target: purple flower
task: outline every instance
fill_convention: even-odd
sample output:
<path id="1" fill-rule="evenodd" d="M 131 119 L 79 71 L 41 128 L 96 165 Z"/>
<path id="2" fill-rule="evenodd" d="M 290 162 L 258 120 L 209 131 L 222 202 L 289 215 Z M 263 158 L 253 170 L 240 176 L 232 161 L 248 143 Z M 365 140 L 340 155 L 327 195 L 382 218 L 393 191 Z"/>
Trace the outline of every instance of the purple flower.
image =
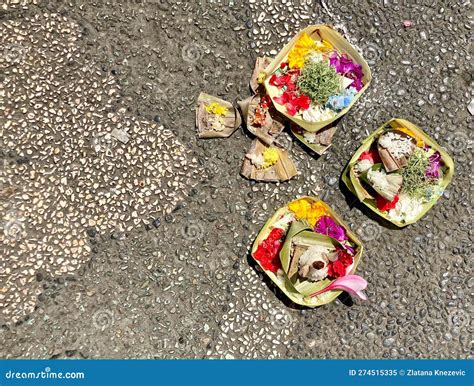
<path id="1" fill-rule="evenodd" d="M 352 255 L 356 254 L 355 253 L 355 251 L 353 247 L 346 243 L 343 243 L 343 247 Z"/>
<path id="2" fill-rule="evenodd" d="M 336 224 L 333 219 L 329 216 L 322 216 L 317 222 L 314 230 L 317 233 L 323 234 L 340 241 L 348 240 L 346 233 L 344 228 Z"/>
<path id="3" fill-rule="evenodd" d="M 363 86 L 362 80 L 364 75 L 361 65 L 354 62 L 345 54 L 339 55 L 336 53 L 330 57 L 330 65 L 335 68 L 336 72 L 337 72 L 344 76 L 353 80 L 353 83 L 348 87 L 352 87 L 359 91 Z"/>
<path id="4" fill-rule="evenodd" d="M 425 173 L 426 176 L 432 178 L 439 178 L 440 176 L 440 169 L 442 165 L 441 156 L 441 155 L 437 150 L 433 155 L 429 157 L 429 165 Z"/>

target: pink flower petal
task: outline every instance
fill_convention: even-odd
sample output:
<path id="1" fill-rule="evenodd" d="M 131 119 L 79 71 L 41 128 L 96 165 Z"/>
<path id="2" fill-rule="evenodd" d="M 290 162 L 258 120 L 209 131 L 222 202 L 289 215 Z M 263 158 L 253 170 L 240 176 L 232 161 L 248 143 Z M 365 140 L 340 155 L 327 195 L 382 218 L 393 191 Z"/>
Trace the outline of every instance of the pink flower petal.
<path id="1" fill-rule="evenodd" d="M 309 296 L 313 297 L 325 292 L 333 290 L 342 290 L 350 294 L 355 297 L 357 297 L 362 300 L 367 300 L 367 297 L 363 291 L 367 286 L 367 281 L 361 277 L 357 275 L 348 275 L 339 278 L 333 281 L 330 285 L 323 289 Z"/>

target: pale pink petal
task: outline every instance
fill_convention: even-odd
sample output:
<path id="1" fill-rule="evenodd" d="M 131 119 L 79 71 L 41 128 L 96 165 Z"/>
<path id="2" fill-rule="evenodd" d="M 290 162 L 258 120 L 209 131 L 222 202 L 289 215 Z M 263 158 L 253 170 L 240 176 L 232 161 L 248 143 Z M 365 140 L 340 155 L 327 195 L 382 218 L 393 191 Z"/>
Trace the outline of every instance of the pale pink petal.
<path id="1" fill-rule="evenodd" d="M 363 300 L 367 299 L 366 295 L 362 292 L 367 286 L 367 281 L 361 277 L 357 275 L 348 275 L 339 278 L 333 281 L 330 285 L 323 289 L 309 296 L 313 297 L 327 291 L 336 290 L 342 290 L 347 292 L 350 294 Z"/>

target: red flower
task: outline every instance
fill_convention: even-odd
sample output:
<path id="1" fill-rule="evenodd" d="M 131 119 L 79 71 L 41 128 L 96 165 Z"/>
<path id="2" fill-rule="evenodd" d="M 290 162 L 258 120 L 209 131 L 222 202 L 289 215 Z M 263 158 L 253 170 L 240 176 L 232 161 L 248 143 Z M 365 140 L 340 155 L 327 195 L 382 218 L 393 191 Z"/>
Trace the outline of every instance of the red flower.
<path id="1" fill-rule="evenodd" d="M 288 100 L 286 104 L 287 111 L 291 116 L 295 115 L 300 109 L 305 110 L 309 108 L 311 101 L 309 97 L 303 94 L 296 97 L 294 93 L 288 93 Z"/>
<path id="2" fill-rule="evenodd" d="M 301 109 L 305 110 L 309 108 L 311 103 L 311 99 L 306 95 L 302 94 L 296 99 L 297 103 L 297 106 Z"/>
<path id="3" fill-rule="evenodd" d="M 295 80 L 299 77 L 300 73 L 300 69 L 291 69 L 286 72 L 286 74 L 293 76 L 294 76 L 294 80 Z"/>
<path id="4" fill-rule="evenodd" d="M 295 69 L 291 70 L 284 71 L 281 75 L 274 74 L 270 77 L 269 84 L 277 87 L 280 89 L 286 86 L 286 90 L 291 89 L 295 89 L 296 87 L 295 83 L 300 74 L 299 69 Z M 279 67 L 282 69 L 286 68 L 286 63 L 285 66 Z"/>
<path id="5" fill-rule="evenodd" d="M 284 62 L 283 61 L 280 65 L 280 69 L 285 69 L 283 68 L 287 67 L 288 63 Z"/>
<path id="6" fill-rule="evenodd" d="M 270 233 L 266 239 L 260 243 L 253 255 L 254 258 L 260 262 L 262 266 L 265 270 L 269 270 L 273 272 L 277 272 L 281 267 L 281 263 L 279 257 L 279 253 L 283 245 L 282 238 L 285 234 L 284 230 L 280 228 L 274 228 Z"/>
<path id="7" fill-rule="evenodd" d="M 268 109 L 271 105 L 271 98 L 267 94 L 262 97 L 261 96 L 260 104 L 263 108 Z"/>
<path id="8" fill-rule="evenodd" d="M 282 105 L 286 105 L 286 103 L 290 100 L 291 96 L 291 93 L 287 91 L 286 91 L 279 96 L 277 97 L 274 97 L 274 101 Z"/>
<path id="9" fill-rule="evenodd" d="M 270 79 L 269 83 L 274 86 L 281 88 L 286 85 L 291 81 L 291 75 L 284 74 L 278 76 L 274 74 Z"/>
<path id="10" fill-rule="evenodd" d="M 279 228 L 273 228 L 266 240 L 276 241 L 281 239 L 285 234 L 285 232 L 283 229 Z"/>
<path id="11" fill-rule="evenodd" d="M 337 248 L 337 260 L 328 264 L 328 276 L 334 279 L 341 277 L 346 275 L 346 271 L 349 266 L 353 263 L 353 258 L 345 249 Z"/>
<path id="12" fill-rule="evenodd" d="M 341 260 L 336 260 L 328 265 L 328 276 L 334 279 L 340 277 L 345 276 L 346 271 L 346 267 L 344 265 Z"/>
<path id="13" fill-rule="evenodd" d="M 372 162 L 373 164 L 380 163 L 381 161 L 378 151 L 374 149 L 370 149 L 369 151 L 366 151 L 361 154 L 358 160 L 362 160 L 366 159 Z"/>
<path id="14" fill-rule="evenodd" d="M 292 91 L 286 90 L 284 93 L 277 97 L 274 97 L 274 101 L 282 105 L 286 106 L 288 114 L 292 115 L 292 116 L 296 114 L 300 109 L 305 110 L 309 108 L 311 101 L 309 97 L 303 94 L 299 95 Z"/>
<path id="15" fill-rule="evenodd" d="M 350 266 L 353 262 L 353 258 L 346 250 L 342 249 L 341 248 L 338 252 L 338 261 L 341 261 L 344 266 L 346 267 Z"/>
<path id="16" fill-rule="evenodd" d="M 281 75 L 272 74 L 269 83 L 274 86 L 284 91 L 280 96 L 274 97 L 274 101 L 282 105 L 285 105 L 288 113 L 293 116 L 300 110 L 305 110 L 309 108 L 311 101 L 307 95 L 297 93 L 296 81 L 300 74 L 300 69 L 293 69 L 291 70 L 287 70 Z M 283 63 L 280 68 L 282 69 L 286 68 L 287 64 L 283 65 Z"/>
<path id="17" fill-rule="evenodd" d="M 296 84 L 290 81 L 286 85 L 286 90 L 284 91 L 287 91 L 291 92 L 296 90 Z"/>
<path id="18" fill-rule="evenodd" d="M 399 196 L 397 194 L 391 202 L 387 200 L 383 197 L 377 194 L 376 199 L 376 204 L 378 209 L 383 212 L 383 211 L 387 211 L 394 208 L 399 200 Z"/>
<path id="19" fill-rule="evenodd" d="M 289 101 L 286 105 L 287 112 L 292 116 L 294 116 L 298 111 L 297 105 L 291 101 Z"/>

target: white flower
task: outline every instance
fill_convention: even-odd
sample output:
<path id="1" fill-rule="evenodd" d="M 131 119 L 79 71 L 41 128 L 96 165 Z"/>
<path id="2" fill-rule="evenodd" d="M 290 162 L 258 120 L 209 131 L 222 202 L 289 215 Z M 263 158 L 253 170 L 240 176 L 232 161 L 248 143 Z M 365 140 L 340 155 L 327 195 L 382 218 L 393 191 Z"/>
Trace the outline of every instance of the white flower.
<path id="1" fill-rule="evenodd" d="M 293 213 L 288 213 L 284 215 L 279 219 L 272 225 L 272 228 L 282 228 L 280 229 L 288 230 L 289 227 L 291 222 L 294 220 L 294 217 Z"/>
<path id="2" fill-rule="evenodd" d="M 399 174 L 393 173 L 388 175 L 383 169 L 377 170 L 369 169 L 367 174 L 367 178 L 374 189 L 385 198 L 391 202 L 400 189 L 403 181 L 403 177 Z"/>
<path id="3" fill-rule="evenodd" d="M 208 119 L 210 131 L 211 130 L 219 132 L 224 130 L 224 121 L 222 117 L 217 115 L 210 115 Z"/>
<path id="4" fill-rule="evenodd" d="M 327 277 L 328 273 L 328 263 L 329 261 L 326 255 L 330 251 L 327 247 L 316 245 L 307 249 L 301 256 L 299 260 L 299 272 L 300 276 L 304 277 L 312 281 L 317 281 L 322 280 Z"/>
<path id="5" fill-rule="evenodd" d="M 336 113 L 332 110 L 328 108 L 322 108 L 319 106 L 311 105 L 308 109 L 303 112 L 302 117 L 305 121 L 312 122 L 317 122 L 331 119 L 335 117 Z"/>
<path id="6" fill-rule="evenodd" d="M 323 61 L 324 59 L 322 53 L 316 52 L 312 52 L 307 58 L 308 61 L 313 62 Z"/>
<path id="7" fill-rule="evenodd" d="M 317 133 L 313 132 L 304 131 L 303 134 L 304 139 L 309 143 L 313 144 L 317 142 L 316 137 Z"/>
<path id="8" fill-rule="evenodd" d="M 373 162 L 368 159 L 364 159 L 362 160 L 357 162 L 355 166 L 354 165 L 354 170 L 355 170 L 358 175 L 365 173 L 368 170 L 373 166 Z"/>
<path id="9" fill-rule="evenodd" d="M 264 164 L 264 158 L 262 154 L 260 154 L 248 153 L 247 155 L 246 153 L 246 158 L 248 158 L 253 165 L 258 168 L 262 168 Z"/>
<path id="10" fill-rule="evenodd" d="M 406 221 L 410 221 L 416 218 L 420 214 L 423 209 L 423 204 L 421 199 L 417 198 L 411 197 L 405 194 L 401 194 L 395 208 L 391 209 L 388 213 L 389 217 L 397 221 L 401 222 Z"/>
<path id="11" fill-rule="evenodd" d="M 388 150 L 391 155 L 397 159 L 403 156 L 407 156 L 411 154 L 414 150 L 415 146 L 411 138 L 404 136 L 394 132 L 389 132 L 384 134 L 379 138 L 378 143 L 384 148 Z"/>

